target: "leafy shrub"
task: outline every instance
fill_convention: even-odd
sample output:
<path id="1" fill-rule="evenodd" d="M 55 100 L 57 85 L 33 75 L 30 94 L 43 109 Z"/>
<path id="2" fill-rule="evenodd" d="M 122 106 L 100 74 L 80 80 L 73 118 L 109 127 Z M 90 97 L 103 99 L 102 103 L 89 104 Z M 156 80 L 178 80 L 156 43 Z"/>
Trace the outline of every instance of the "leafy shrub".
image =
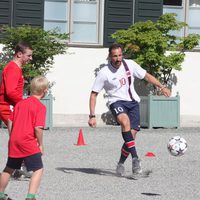
<path id="1" fill-rule="evenodd" d="M 29 26 L 30 25 L 25 25 L 18 27 L 14 28 L 12 27 L 4 26 L 0 29 L 3 36 L 0 40 L 0 43 L 4 45 L 3 50 L 0 55 L 0 69 L 2 69 L 12 57 L 14 48 L 19 41 L 27 41 L 32 45 L 33 49 L 33 60 L 28 64 L 23 67 L 23 72 L 25 80 L 25 87 L 26 93 L 28 90 L 28 86 L 32 78 L 38 75 L 46 75 L 47 73 L 52 67 L 54 63 L 54 56 L 58 54 L 62 54 L 66 53 L 67 46 L 66 41 L 69 37 L 69 34 L 61 34 L 56 30 L 50 31 L 46 31 L 41 28 Z"/>
<path id="2" fill-rule="evenodd" d="M 190 34 L 186 37 L 179 37 L 174 34 L 175 32 L 180 30 L 187 26 L 184 22 L 180 22 L 176 20 L 176 14 L 172 13 L 162 15 L 155 23 L 149 20 L 144 22 L 138 22 L 132 25 L 126 30 L 119 30 L 112 34 L 112 38 L 114 38 L 116 42 L 122 44 L 124 47 L 124 54 L 125 56 L 134 60 L 140 65 L 164 84 L 172 88 L 173 83 L 172 80 L 173 76 L 172 71 L 174 69 L 179 71 L 182 70 L 181 65 L 184 60 L 185 55 L 184 52 L 188 50 L 192 50 L 199 43 L 200 35 L 196 34 Z M 156 88 L 154 88 L 154 93 L 157 93 Z M 170 51 L 170 54 L 165 52 Z"/>

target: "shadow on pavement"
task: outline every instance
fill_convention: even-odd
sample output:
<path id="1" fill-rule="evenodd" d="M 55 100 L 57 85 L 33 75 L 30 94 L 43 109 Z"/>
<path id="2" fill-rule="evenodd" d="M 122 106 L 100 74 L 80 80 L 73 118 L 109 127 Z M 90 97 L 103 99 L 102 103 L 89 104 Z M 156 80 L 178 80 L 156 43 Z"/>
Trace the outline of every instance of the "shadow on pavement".
<path id="1" fill-rule="evenodd" d="M 141 193 L 142 195 L 151 196 L 161 196 L 161 194 L 155 193 Z"/>
<path id="2" fill-rule="evenodd" d="M 145 178 L 149 177 L 149 176 L 152 172 L 151 170 L 147 170 L 142 173 L 143 174 L 134 175 L 130 174 L 132 175 L 123 175 L 121 176 L 116 174 L 116 172 L 113 172 L 109 170 L 105 170 L 96 168 L 97 169 L 93 168 L 71 168 L 59 167 L 55 169 L 63 172 L 66 173 L 72 173 L 73 171 L 89 174 L 100 175 L 107 176 L 111 176 L 115 177 L 124 178 L 131 180 L 137 180 L 141 178 Z"/>
<path id="3" fill-rule="evenodd" d="M 83 172 L 81 173 L 92 174 L 98 175 L 111 176 L 117 176 L 116 173 L 106 170 L 95 168 L 97 169 L 93 168 L 70 168 L 60 167 L 55 169 L 63 172 L 66 173 L 71 173 L 72 171 Z"/>

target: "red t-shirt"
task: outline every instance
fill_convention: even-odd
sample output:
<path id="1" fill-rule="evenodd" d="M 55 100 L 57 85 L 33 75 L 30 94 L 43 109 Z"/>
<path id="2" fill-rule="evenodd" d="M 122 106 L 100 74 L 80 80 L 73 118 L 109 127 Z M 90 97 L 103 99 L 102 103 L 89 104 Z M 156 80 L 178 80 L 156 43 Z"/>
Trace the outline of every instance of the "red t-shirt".
<path id="1" fill-rule="evenodd" d="M 21 69 L 15 62 L 11 61 L 4 67 L 2 74 L 2 79 L 0 87 L 0 105 L 11 105 L 15 106 L 16 103 L 23 99 L 24 80 Z"/>
<path id="2" fill-rule="evenodd" d="M 13 125 L 11 135 L 9 141 L 8 152 L 8 156 L 10 157 L 17 158 L 29 156 L 40 152 L 34 130 L 35 127 L 44 127 L 45 125 L 46 109 L 45 105 L 40 102 L 40 100 L 33 96 L 31 96 L 28 98 L 23 100 L 16 104 L 13 116 L 11 116 L 11 120 L 13 121 Z"/>

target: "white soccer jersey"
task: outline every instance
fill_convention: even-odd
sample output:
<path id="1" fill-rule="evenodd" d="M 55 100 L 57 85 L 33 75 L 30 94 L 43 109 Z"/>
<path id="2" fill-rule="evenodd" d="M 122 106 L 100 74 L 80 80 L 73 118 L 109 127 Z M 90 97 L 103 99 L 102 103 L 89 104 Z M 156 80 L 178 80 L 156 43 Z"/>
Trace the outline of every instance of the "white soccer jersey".
<path id="1" fill-rule="evenodd" d="M 102 89 L 104 89 L 107 95 L 106 95 L 108 99 L 108 106 L 117 101 L 121 100 L 128 101 L 132 101 L 132 100 L 128 91 L 129 87 L 129 85 L 127 73 L 123 63 L 122 63 L 120 67 L 118 69 L 114 68 L 111 64 L 108 64 L 100 70 L 96 78 L 92 88 L 92 91 L 99 93 Z M 142 80 L 145 76 L 146 72 L 147 71 L 142 68 L 135 62 L 131 60 L 124 59 L 128 67 L 130 72 L 131 78 L 130 90 L 134 99 L 139 102 L 141 100 L 140 99 L 136 92 L 134 88 L 134 77 L 136 77 Z"/>

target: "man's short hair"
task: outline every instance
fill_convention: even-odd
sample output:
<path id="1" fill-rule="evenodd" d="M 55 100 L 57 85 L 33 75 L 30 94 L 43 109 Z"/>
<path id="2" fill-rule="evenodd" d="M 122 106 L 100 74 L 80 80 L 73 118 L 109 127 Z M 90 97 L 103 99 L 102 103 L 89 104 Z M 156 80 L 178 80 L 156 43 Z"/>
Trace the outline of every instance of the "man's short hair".
<path id="1" fill-rule="evenodd" d="M 123 46 L 122 45 L 117 43 L 113 43 L 109 48 L 109 54 L 111 54 L 111 52 L 114 48 L 115 49 L 121 48 L 123 51 Z"/>
<path id="2" fill-rule="evenodd" d="M 25 53 L 26 49 L 34 50 L 32 48 L 32 47 L 28 42 L 24 41 L 20 41 L 15 47 L 15 54 L 17 54 L 19 52 Z"/>

